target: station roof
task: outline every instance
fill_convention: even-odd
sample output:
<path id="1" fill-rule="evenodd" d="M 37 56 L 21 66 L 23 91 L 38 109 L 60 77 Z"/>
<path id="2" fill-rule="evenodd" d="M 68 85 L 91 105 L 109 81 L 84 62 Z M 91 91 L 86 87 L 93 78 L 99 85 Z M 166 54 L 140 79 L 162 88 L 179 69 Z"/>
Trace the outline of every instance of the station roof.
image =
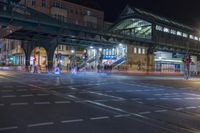
<path id="1" fill-rule="evenodd" d="M 127 5 L 120 15 L 118 21 L 121 21 L 126 19 L 127 18 L 140 17 L 141 19 L 141 17 L 145 20 L 153 23 L 157 22 L 156 23 L 162 24 L 173 27 L 180 28 L 180 29 L 192 32 L 198 31 L 196 30 L 192 27 L 179 23 L 173 20 L 162 17 L 154 14 L 137 8 Z"/>

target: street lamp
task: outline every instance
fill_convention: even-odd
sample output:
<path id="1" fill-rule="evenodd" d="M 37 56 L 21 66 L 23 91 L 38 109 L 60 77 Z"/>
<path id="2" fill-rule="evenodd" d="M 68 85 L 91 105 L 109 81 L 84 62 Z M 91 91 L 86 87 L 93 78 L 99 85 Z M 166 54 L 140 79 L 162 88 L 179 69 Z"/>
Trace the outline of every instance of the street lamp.
<path id="1" fill-rule="evenodd" d="M 75 52 L 75 50 L 73 49 L 70 51 L 73 55 Z"/>

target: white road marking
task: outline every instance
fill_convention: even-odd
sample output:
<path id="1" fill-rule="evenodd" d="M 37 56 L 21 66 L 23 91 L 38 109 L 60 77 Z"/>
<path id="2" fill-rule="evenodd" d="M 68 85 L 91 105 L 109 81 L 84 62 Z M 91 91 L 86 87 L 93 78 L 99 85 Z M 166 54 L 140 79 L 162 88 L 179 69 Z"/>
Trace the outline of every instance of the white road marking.
<path id="1" fill-rule="evenodd" d="M 177 100 L 181 100 L 183 98 L 173 98 L 171 99 Z"/>
<path id="2" fill-rule="evenodd" d="M 76 101 L 73 102 L 77 103 L 87 103 L 89 101 L 87 100 L 80 100 Z"/>
<path id="3" fill-rule="evenodd" d="M 111 99 L 111 101 L 126 101 L 128 99 Z"/>
<path id="4" fill-rule="evenodd" d="M 21 97 L 30 97 L 35 96 L 31 94 L 27 94 L 25 95 L 21 95 Z"/>
<path id="5" fill-rule="evenodd" d="M 167 112 L 169 110 L 157 110 L 153 112 L 159 113 L 162 112 Z"/>
<path id="6" fill-rule="evenodd" d="M 43 126 L 53 125 L 55 123 L 53 122 L 47 122 L 43 123 L 39 123 L 33 124 L 29 124 L 28 127 L 32 127 Z"/>
<path id="7" fill-rule="evenodd" d="M 122 112 L 126 112 L 125 111 L 119 108 L 117 108 L 110 106 L 100 103 L 89 100 L 88 101 L 89 103 L 99 106 L 106 108 L 107 108 L 118 111 Z"/>
<path id="8" fill-rule="evenodd" d="M 97 92 L 89 91 L 88 92 L 90 93 L 102 96 L 110 97 L 118 99 L 125 99 L 121 97 L 118 97 L 110 95 Z"/>
<path id="9" fill-rule="evenodd" d="M 109 100 L 93 100 L 96 102 L 107 102 Z M 114 100 L 115 100 L 115 99 L 114 98 Z"/>
<path id="10" fill-rule="evenodd" d="M 19 128 L 17 126 L 13 126 L 11 127 L 6 127 L 0 128 L 0 131 L 11 130 Z"/>
<path id="11" fill-rule="evenodd" d="M 153 94 L 156 96 L 160 96 L 164 94 L 162 94 Z"/>
<path id="12" fill-rule="evenodd" d="M 104 91 L 107 93 L 112 93 L 114 91 Z M 116 92 L 117 92 L 117 91 L 116 90 Z"/>
<path id="13" fill-rule="evenodd" d="M 117 118 L 122 117 L 128 117 L 132 115 L 130 114 L 118 114 L 120 115 L 115 115 L 113 116 Z"/>
<path id="14" fill-rule="evenodd" d="M 27 89 L 17 89 L 19 90 L 15 90 L 20 92 L 23 91 L 27 91 Z"/>
<path id="15" fill-rule="evenodd" d="M 38 96 L 49 96 L 51 94 L 35 94 Z"/>
<path id="16" fill-rule="evenodd" d="M 34 102 L 34 104 L 39 105 L 46 104 L 50 104 L 50 102 Z"/>
<path id="17" fill-rule="evenodd" d="M 2 96 L 2 98 L 13 98 L 17 96 L 15 95 L 4 95 L 6 96 Z"/>
<path id="18" fill-rule="evenodd" d="M 0 104 L 0 106 L 4 106 L 4 104 Z"/>
<path id="19" fill-rule="evenodd" d="M 168 100 L 170 98 L 158 98 L 161 100 Z"/>
<path id="20" fill-rule="evenodd" d="M 70 101 L 55 101 L 55 104 L 61 104 L 72 103 Z"/>
<path id="21" fill-rule="evenodd" d="M 104 116 L 100 117 L 95 117 L 89 119 L 91 120 L 95 120 L 108 119 L 110 117 L 108 116 Z"/>
<path id="22" fill-rule="evenodd" d="M 196 109 L 198 107 L 184 107 L 187 109 Z"/>
<path id="23" fill-rule="evenodd" d="M 73 95 L 67 95 L 68 97 L 77 99 L 77 97 Z"/>
<path id="24" fill-rule="evenodd" d="M 14 88 L 11 86 L 4 86 L 4 88 Z"/>
<path id="25" fill-rule="evenodd" d="M 146 112 L 141 112 L 137 114 L 143 115 L 152 113 L 148 111 Z"/>
<path id="26" fill-rule="evenodd" d="M 69 88 L 72 90 L 77 90 L 77 88 L 71 87 Z"/>
<path id="27" fill-rule="evenodd" d="M 138 100 L 143 100 L 140 98 L 132 98 L 131 100 L 137 101 Z"/>
<path id="28" fill-rule="evenodd" d="M 196 98 L 188 97 L 183 99 L 192 100 Z"/>
<path id="29" fill-rule="evenodd" d="M 179 111 L 185 109 L 183 108 L 175 108 L 175 110 Z"/>
<path id="30" fill-rule="evenodd" d="M 85 121 L 82 119 L 75 119 L 71 120 L 66 120 L 60 122 L 62 123 L 67 123 L 80 122 Z"/>
<path id="31" fill-rule="evenodd" d="M 147 98 L 145 99 L 151 101 L 152 100 L 156 100 L 156 98 Z"/>
<path id="32" fill-rule="evenodd" d="M 29 104 L 25 102 L 23 103 L 13 103 L 9 104 L 12 106 L 23 105 L 27 105 Z"/>
<path id="33" fill-rule="evenodd" d="M 0 90 L 2 92 L 13 92 L 13 90 Z"/>

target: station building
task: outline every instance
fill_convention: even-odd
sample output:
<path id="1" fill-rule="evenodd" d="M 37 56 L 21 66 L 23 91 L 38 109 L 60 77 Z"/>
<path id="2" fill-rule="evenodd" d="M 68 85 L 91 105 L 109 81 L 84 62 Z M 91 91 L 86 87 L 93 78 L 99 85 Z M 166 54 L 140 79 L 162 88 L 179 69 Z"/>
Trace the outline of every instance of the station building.
<path id="1" fill-rule="evenodd" d="M 97 30 L 102 29 L 106 30 L 111 33 L 118 34 L 133 41 L 125 41 L 122 39 L 121 43 L 110 48 L 102 48 L 100 51 L 99 48 L 91 48 L 68 45 L 59 45 L 55 51 L 54 56 L 54 64 L 61 63 L 65 68 L 71 61 L 70 57 L 75 53 L 81 57 L 85 50 L 88 50 L 88 54 L 92 56 L 98 55 L 100 52 L 99 59 L 101 56 L 102 63 L 113 65 L 117 69 L 147 71 L 176 72 L 180 72 L 184 71 L 183 57 L 189 53 L 192 57 L 191 70 L 195 72 L 199 72 L 200 40 L 199 31 L 196 29 L 156 15 L 130 6 L 126 6 L 115 23 L 113 24 L 104 21 L 104 12 L 99 10 L 60 0 L 22 0 L 21 3 L 31 8 L 51 16 L 59 21 L 71 23 L 92 28 Z M 20 47 L 22 42 L 15 40 L 1 40 L 0 50 L 1 54 L 0 59 L 16 65 L 21 65 L 25 62 L 24 55 L 22 48 Z M 39 45 L 32 52 L 31 63 L 36 58 L 37 64 L 45 67 L 47 60 L 47 56 L 44 49 Z"/>

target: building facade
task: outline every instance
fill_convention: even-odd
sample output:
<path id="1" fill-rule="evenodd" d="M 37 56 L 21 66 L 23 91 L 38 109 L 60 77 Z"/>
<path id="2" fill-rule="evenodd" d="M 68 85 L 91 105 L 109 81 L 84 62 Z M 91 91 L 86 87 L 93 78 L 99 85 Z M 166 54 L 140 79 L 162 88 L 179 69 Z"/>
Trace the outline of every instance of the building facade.
<path id="1" fill-rule="evenodd" d="M 98 55 L 102 52 L 102 55 L 99 56 L 103 63 L 111 65 L 118 69 L 122 68 L 128 70 L 151 71 L 174 72 L 184 72 L 183 56 L 190 54 L 192 57 L 191 68 L 189 69 L 195 72 L 199 71 L 199 65 L 200 37 L 197 30 L 188 26 L 176 22 L 156 15 L 136 8 L 127 6 L 120 15 L 118 20 L 113 24 L 104 21 L 104 13 L 101 11 L 82 6 L 68 2 L 59 0 L 22 0 L 21 3 L 31 8 L 55 18 L 59 21 L 92 28 L 96 30 L 101 29 L 107 29 L 105 33 L 107 35 L 91 34 L 96 37 L 89 36 L 87 41 L 91 41 L 87 45 L 92 45 L 95 41 L 89 39 L 97 37 L 108 43 L 114 43 L 109 46 L 102 44 L 100 46 L 105 46 L 100 53 L 97 49 L 89 50 L 89 55 L 94 55 L 94 53 Z M 59 63 L 66 67 L 74 58 L 70 57 L 79 51 L 81 51 L 79 55 L 84 54 L 84 48 L 79 50 L 79 47 L 59 45 L 57 49 L 54 52 L 54 61 L 49 61 L 55 64 Z M 32 51 L 31 57 L 31 61 L 43 66 L 47 64 L 47 56 L 44 48 L 38 47 Z M 13 60 L 10 56 L 10 53 L 14 55 L 17 50 L 13 50 L 12 42 L 4 42 L 10 45 L 1 48 L 1 53 L 5 52 L 4 56 L 1 57 L 8 61 L 7 57 Z M 77 37 L 79 35 L 73 34 Z M 17 62 L 23 62 L 22 60 Z"/>
<path id="2" fill-rule="evenodd" d="M 26 6 L 43 13 L 51 16 L 59 21 L 76 24 L 82 26 L 98 29 L 107 28 L 112 24 L 108 22 L 104 22 L 104 12 L 99 10 L 94 9 L 84 6 L 62 0 L 21 0 L 20 3 Z M 25 65 L 25 59 L 24 52 L 21 46 L 23 42 L 16 40 L 3 39 L 2 41 L 1 39 L 0 53 L 1 65 Z M 70 63 L 70 60 L 75 53 L 77 57 L 79 57 L 83 54 L 84 48 L 80 47 L 65 45 L 58 45 L 58 46 L 55 51 L 54 56 L 54 63 L 55 67 L 59 62 L 65 69 Z M 46 52 L 44 48 L 36 47 L 32 52 L 30 62 L 30 64 L 36 63 L 34 64 L 44 67 L 47 65 L 47 56 Z"/>
<path id="3" fill-rule="evenodd" d="M 104 24 L 104 12 L 102 11 L 90 8 L 76 4 L 62 0 L 21 0 L 21 3 L 40 12 L 50 15 L 55 18 L 61 21 L 72 23 L 84 26 L 96 28 L 103 28 Z"/>

